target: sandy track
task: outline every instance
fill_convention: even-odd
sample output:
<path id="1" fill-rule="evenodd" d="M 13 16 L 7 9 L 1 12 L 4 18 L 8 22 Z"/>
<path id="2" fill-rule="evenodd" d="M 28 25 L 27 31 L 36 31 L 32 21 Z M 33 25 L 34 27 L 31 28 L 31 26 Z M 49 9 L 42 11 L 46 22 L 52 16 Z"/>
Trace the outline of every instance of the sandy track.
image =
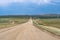
<path id="1" fill-rule="evenodd" d="M 20 25 L 15 26 L 15 27 L 4 29 L 0 30 L 0 40 L 60 40 L 60 39 L 57 38 L 52 36 L 45 32 L 44 32 L 33 26 L 31 18 L 28 22 Z M 8 31 L 8 29 L 9 29 L 9 30 Z M 4 30 L 5 30 L 5 31 L 4 32 Z"/>

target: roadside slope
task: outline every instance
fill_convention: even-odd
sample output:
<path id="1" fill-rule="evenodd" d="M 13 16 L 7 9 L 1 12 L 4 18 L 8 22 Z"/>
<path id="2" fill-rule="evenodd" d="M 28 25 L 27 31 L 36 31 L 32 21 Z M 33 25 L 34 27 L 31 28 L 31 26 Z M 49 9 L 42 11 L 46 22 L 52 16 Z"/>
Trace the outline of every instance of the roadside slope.
<path id="1" fill-rule="evenodd" d="M 31 18 L 28 22 L 20 25 L 17 25 L 17 26 L 10 29 L 2 32 L 0 30 L 0 40 L 60 40 L 60 39 L 54 37 L 45 32 L 44 32 L 33 26 L 33 24 Z"/>

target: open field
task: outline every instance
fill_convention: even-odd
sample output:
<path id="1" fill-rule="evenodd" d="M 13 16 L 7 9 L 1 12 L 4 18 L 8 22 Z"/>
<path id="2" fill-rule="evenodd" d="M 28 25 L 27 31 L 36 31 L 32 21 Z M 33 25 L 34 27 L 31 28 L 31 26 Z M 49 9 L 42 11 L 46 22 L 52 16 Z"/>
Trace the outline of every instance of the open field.
<path id="1" fill-rule="evenodd" d="M 15 27 L 9 28 L 9 31 L 7 28 L 5 29 L 0 30 L 0 40 L 60 40 L 60 38 L 56 37 L 52 35 L 47 32 L 45 32 L 39 29 L 34 26 L 33 27 L 33 22 L 31 18 L 29 21 L 23 24 L 16 25 Z M 42 37 L 42 35 L 43 35 L 43 36 Z"/>
<path id="2" fill-rule="evenodd" d="M 23 23 L 28 21 L 29 18 L 25 17 L 18 17 L 20 18 L 14 17 L 0 17 L 0 29 L 4 28 L 11 27 L 15 25 Z"/>
<path id="3" fill-rule="evenodd" d="M 60 19 L 54 18 L 55 19 L 48 18 L 50 19 L 42 19 L 38 18 L 40 19 L 34 19 L 34 22 L 33 22 L 35 26 L 41 29 L 43 29 L 52 33 L 60 36 Z"/>
<path id="4" fill-rule="evenodd" d="M 52 18 L 54 19 L 41 19 L 37 22 L 41 25 L 50 26 L 58 28 L 60 28 L 60 19 L 56 18 Z"/>

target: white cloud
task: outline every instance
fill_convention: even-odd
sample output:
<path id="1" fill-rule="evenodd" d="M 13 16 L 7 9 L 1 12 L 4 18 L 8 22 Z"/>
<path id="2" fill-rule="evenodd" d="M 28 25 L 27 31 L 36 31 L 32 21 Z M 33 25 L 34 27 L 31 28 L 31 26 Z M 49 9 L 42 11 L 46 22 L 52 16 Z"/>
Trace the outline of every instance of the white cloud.
<path id="1" fill-rule="evenodd" d="M 57 4 L 52 2 L 60 2 L 60 0 L 0 0 L 0 6 L 4 6 L 8 5 L 13 2 L 25 3 L 34 3 L 38 5 L 45 4 L 52 4 L 50 5 Z"/>
<path id="2" fill-rule="evenodd" d="M 23 3 L 27 1 L 28 0 L 15 0 L 12 2 L 19 2 Z"/>
<path id="3" fill-rule="evenodd" d="M 28 0 L 0 0 L 0 6 L 6 6 L 10 4 L 10 3 L 17 2 L 23 3 L 27 1 Z"/>
<path id="4" fill-rule="evenodd" d="M 47 4 L 49 1 L 50 0 L 31 0 L 31 2 L 36 4 L 39 5 Z"/>
<path id="5" fill-rule="evenodd" d="M 49 0 L 42 0 L 46 3 L 49 3 Z"/>
<path id="6" fill-rule="evenodd" d="M 6 6 L 13 1 L 11 0 L 0 0 L 0 6 Z"/>
<path id="7" fill-rule="evenodd" d="M 48 3 L 48 0 L 0 0 L 0 5 L 8 5 L 10 3 L 15 2 L 24 3 L 28 3 L 26 2 L 30 3 L 34 3 L 39 5 L 42 4 Z"/>
<path id="8" fill-rule="evenodd" d="M 49 0 L 49 3 L 48 4 L 54 5 L 58 5 L 59 2 L 60 4 L 60 0 Z"/>

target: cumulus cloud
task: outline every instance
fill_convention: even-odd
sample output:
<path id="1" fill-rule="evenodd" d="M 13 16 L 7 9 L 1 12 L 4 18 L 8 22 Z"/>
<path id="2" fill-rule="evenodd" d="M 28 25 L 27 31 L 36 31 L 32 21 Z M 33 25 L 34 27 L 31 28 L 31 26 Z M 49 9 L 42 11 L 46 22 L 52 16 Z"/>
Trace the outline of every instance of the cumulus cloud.
<path id="1" fill-rule="evenodd" d="M 53 5 L 57 3 L 58 2 L 60 2 L 60 0 L 0 0 L 0 6 L 4 6 L 9 5 L 9 4 L 14 2 L 25 3 L 34 3 L 38 5 L 45 4 L 49 4 Z"/>

